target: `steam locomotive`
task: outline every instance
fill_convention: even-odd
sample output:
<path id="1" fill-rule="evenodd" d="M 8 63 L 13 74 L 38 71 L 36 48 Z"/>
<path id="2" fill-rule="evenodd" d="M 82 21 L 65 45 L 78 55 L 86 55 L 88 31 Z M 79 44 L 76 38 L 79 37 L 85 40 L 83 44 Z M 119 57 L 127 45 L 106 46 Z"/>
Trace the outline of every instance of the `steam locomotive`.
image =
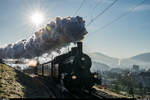
<path id="1" fill-rule="evenodd" d="M 90 69 L 92 64 L 91 58 L 86 54 L 82 52 L 82 42 L 77 42 L 77 47 L 73 47 L 70 52 L 69 52 L 65 54 L 60 55 L 54 58 L 51 63 L 51 76 L 55 81 L 59 83 L 64 84 L 64 85 L 69 91 L 74 92 L 78 92 L 84 90 L 92 91 L 91 90 L 93 85 L 97 84 L 101 84 L 101 80 L 98 79 L 98 74 L 96 73 L 91 73 Z"/>

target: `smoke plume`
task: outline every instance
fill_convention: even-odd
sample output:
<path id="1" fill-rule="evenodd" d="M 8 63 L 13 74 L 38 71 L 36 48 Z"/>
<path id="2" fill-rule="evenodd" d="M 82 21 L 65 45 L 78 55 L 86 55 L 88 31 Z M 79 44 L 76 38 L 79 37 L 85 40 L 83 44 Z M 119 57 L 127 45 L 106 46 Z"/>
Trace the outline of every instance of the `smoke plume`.
<path id="1" fill-rule="evenodd" d="M 83 39 L 85 34 L 87 34 L 87 32 L 85 28 L 85 22 L 82 18 L 82 17 L 77 16 L 75 17 L 65 17 L 67 18 L 56 17 L 55 20 L 51 21 L 50 23 L 46 25 L 46 27 L 34 33 L 30 38 L 22 40 L 13 44 L 10 44 L 4 47 L 0 47 L 0 58 L 33 58 L 39 56 L 40 56 L 45 53 L 50 52 L 54 50 L 58 49 L 71 43 L 71 42 L 75 42 L 79 41 Z"/>

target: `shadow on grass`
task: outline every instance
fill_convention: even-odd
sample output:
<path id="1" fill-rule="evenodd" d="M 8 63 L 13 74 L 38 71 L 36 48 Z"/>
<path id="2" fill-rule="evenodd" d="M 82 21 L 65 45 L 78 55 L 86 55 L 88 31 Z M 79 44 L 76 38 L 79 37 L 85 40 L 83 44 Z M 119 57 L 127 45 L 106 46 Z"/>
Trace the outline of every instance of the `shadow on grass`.
<path id="1" fill-rule="evenodd" d="M 47 96 L 42 88 L 43 87 L 40 87 L 38 83 L 31 77 L 25 74 L 24 73 L 17 70 L 15 70 L 16 74 L 15 78 L 16 76 L 16 81 L 21 84 L 24 88 L 22 90 L 24 94 L 24 98 L 47 98 Z"/>

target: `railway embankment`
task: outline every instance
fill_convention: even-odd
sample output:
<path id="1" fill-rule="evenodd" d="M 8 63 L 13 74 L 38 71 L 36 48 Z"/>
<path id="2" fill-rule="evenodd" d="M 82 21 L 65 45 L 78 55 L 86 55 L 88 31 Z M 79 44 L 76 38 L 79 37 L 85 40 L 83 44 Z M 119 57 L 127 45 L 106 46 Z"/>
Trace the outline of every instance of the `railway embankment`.
<path id="1" fill-rule="evenodd" d="M 48 98 L 49 96 L 43 87 L 37 83 L 33 78 L 9 66 L 4 64 L 0 64 L 0 98 Z"/>

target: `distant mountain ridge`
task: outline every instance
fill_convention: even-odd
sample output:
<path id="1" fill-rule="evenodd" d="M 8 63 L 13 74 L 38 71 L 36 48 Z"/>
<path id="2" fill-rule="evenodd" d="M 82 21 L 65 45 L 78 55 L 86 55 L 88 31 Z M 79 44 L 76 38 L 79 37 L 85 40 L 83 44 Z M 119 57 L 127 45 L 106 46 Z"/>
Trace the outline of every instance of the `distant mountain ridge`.
<path id="1" fill-rule="evenodd" d="M 111 57 L 109 56 L 99 52 L 95 52 L 91 53 L 88 54 L 92 54 L 97 55 L 102 57 L 106 57 L 110 59 L 117 59 L 119 58 Z"/>
<path id="2" fill-rule="evenodd" d="M 99 62 L 100 63 L 107 64 L 107 65 L 112 67 L 116 67 L 117 64 L 118 66 L 118 61 L 119 59 L 118 58 L 110 57 L 104 54 L 97 52 L 93 52 L 95 53 L 88 53 L 88 54 L 92 59 L 92 61 Z"/>
<path id="3" fill-rule="evenodd" d="M 131 59 L 138 60 L 146 62 L 150 62 L 150 51 L 149 53 L 145 53 L 139 54 L 130 58 Z"/>
<path id="4" fill-rule="evenodd" d="M 111 68 L 119 68 L 117 67 L 123 68 L 130 67 L 130 68 L 135 64 L 139 65 L 144 68 L 150 68 L 150 53 L 145 53 L 139 54 L 135 56 L 129 58 L 123 59 L 119 59 L 114 57 L 110 57 L 104 54 L 97 52 L 93 52 L 95 53 L 89 53 L 87 54 L 91 57 L 92 61 L 102 63 L 107 65 Z"/>

